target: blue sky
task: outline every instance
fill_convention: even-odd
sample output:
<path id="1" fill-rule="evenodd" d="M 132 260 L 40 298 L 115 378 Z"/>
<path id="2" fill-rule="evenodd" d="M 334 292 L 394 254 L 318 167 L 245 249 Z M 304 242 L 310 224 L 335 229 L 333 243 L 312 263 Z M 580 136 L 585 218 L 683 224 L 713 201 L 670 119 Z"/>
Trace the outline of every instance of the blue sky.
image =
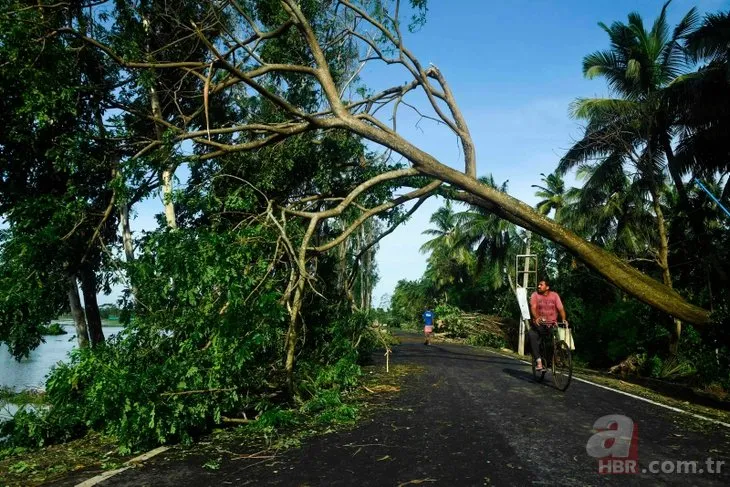
<path id="1" fill-rule="evenodd" d="M 577 97 L 607 96 L 608 92 L 602 79 L 586 80 L 581 73 L 582 59 L 586 54 L 608 47 L 607 34 L 596 24 L 600 21 L 610 25 L 615 20 L 625 21 L 629 12 L 638 11 L 649 26 L 658 15 L 663 1 L 526 1 L 492 2 L 475 0 L 448 2 L 431 0 L 427 24 L 406 43 L 424 63 L 434 63 L 447 78 L 466 119 L 476 146 L 479 176 L 492 173 L 497 184 L 507 180 L 510 194 L 530 204 L 538 202 L 531 185 L 540 183 L 540 173 L 551 173 L 562 154 L 581 133 L 578 123 L 568 117 L 568 105 Z M 378 305 L 383 294 L 392 292 L 398 279 L 418 279 L 426 268 L 426 257 L 417 250 L 429 238 L 421 234 L 429 226 L 429 217 L 444 201 L 432 199 L 423 205 L 411 220 L 383 240 L 377 255 L 380 279 L 374 291 L 373 304 Z M 421 121 L 419 131 L 414 127 L 415 119 L 411 118 L 411 125 L 399 119 L 398 128 L 409 140 L 447 164 L 463 169 L 454 138 L 445 128 Z M 728 9 L 730 2 L 714 0 L 698 1 L 675 0 L 669 7 L 668 18 L 672 27 L 695 5 L 701 13 Z M 366 72 L 362 75 L 367 83 L 369 73 L 376 78 L 378 86 L 383 81 L 381 72 Z M 405 82 L 405 75 L 391 79 Z"/>
<path id="2" fill-rule="evenodd" d="M 478 0 L 430 0 L 427 24 L 418 32 L 407 36 L 407 45 L 425 63 L 435 63 L 446 77 L 469 125 L 477 150 L 479 175 L 493 174 L 497 183 L 509 180 L 509 193 L 530 204 L 537 202 L 531 185 L 539 183 L 539 174 L 552 172 L 560 156 L 580 134 L 579 125 L 568 117 L 568 104 L 578 97 L 605 96 L 607 91 L 603 80 L 584 80 L 581 71 L 582 58 L 587 54 L 608 47 L 607 36 L 597 25 L 600 20 L 608 24 L 617 20 L 625 21 L 629 12 L 637 10 L 650 26 L 664 2 L 653 0 L 634 2 L 618 0 L 608 2 L 548 0 L 497 2 Z M 373 295 L 373 304 L 378 305 L 383 294 L 392 292 L 399 279 L 418 279 L 424 272 L 427 258 L 418 249 L 427 239 L 422 233 L 429 225 L 429 217 L 443 202 L 432 198 L 408 222 L 382 241 L 377 256 L 380 278 Z M 402 112 L 398 126 L 405 137 L 443 162 L 463 169 L 455 137 L 444 128 Z M 400 84 L 408 80 L 405 71 L 380 67 L 362 71 L 363 82 L 374 89 Z M 698 1 L 676 0 L 669 7 L 669 21 L 672 26 L 694 5 L 701 13 L 727 9 L 730 1 L 710 0 Z M 154 214 L 162 210 L 158 197 L 137 206 L 133 230 L 155 227 Z M 116 295 L 101 297 L 101 302 L 114 302 Z"/>

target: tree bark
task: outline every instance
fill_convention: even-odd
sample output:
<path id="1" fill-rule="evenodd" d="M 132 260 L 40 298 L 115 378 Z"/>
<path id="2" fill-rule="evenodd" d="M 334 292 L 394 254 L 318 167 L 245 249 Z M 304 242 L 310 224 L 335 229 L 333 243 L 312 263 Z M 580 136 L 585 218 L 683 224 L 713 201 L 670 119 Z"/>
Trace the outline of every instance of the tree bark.
<path id="1" fill-rule="evenodd" d="M 299 339 L 299 315 L 301 308 L 306 283 L 304 276 L 299 276 L 299 280 L 296 286 L 293 297 L 290 313 L 290 321 L 285 343 L 286 355 L 285 367 L 287 386 L 291 398 L 296 394 L 294 383 L 294 370 L 296 359 L 296 346 Z"/>
<path id="2" fill-rule="evenodd" d="M 174 204 L 172 197 L 173 195 L 173 181 L 174 173 L 176 168 L 174 164 L 170 164 L 162 169 L 160 175 L 163 202 L 167 226 L 172 229 L 177 228 Z M 157 120 L 163 120 L 163 113 L 158 92 L 156 88 L 157 82 L 155 81 L 149 89 L 150 103 L 153 117 Z M 148 59 L 151 55 L 151 49 L 150 44 L 152 27 L 150 17 L 143 17 L 143 24 L 147 38 L 146 47 Z M 159 122 L 155 121 L 155 136 L 158 141 L 163 141 L 163 129 Z M 152 68 L 152 75 L 155 76 L 155 72 Z"/>
<path id="3" fill-rule="evenodd" d="M 123 247 L 125 255 L 125 259 L 127 263 L 132 263 L 135 259 L 129 217 L 129 205 L 125 202 L 120 205 L 120 217 L 122 232 Z"/>
<path id="4" fill-rule="evenodd" d="M 75 276 L 68 276 L 67 281 L 68 289 L 67 293 L 69 301 L 70 310 L 74 320 L 75 329 L 79 348 L 85 348 L 89 347 L 89 337 L 87 325 L 83 310 L 81 306 L 77 280 Z"/>
<path id="5" fill-rule="evenodd" d="M 82 291 L 84 296 L 84 302 L 85 306 L 86 318 L 88 325 L 88 331 L 92 347 L 100 344 L 105 341 L 97 299 L 97 281 L 95 271 L 88 269 L 84 269 L 81 274 Z"/>
<path id="6" fill-rule="evenodd" d="M 163 198 L 166 221 L 169 228 L 173 229 L 177 228 L 175 209 L 173 199 L 173 186 L 174 168 L 168 165 L 161 173 Z"/>
<path id="7" fill-rule="evenodd" d="M 338 265 L 338 286 L 342 291 L 347 292 L 348 281 L 347 264 L 347 240 L 339 245 L 337 249 Z"/>
<path id="8" fill-rule="evenodd" d="M 485 208 L 507 220 L 563 246 L 614 285 L 647 304 L 682 320 L 695 324 L 699 328 L 710 323 L 709 311 L 688 302 L 672 289 L 635 269 L 614 255 L 583 239 L 574 233 L 540 214 L 526 204 L 506 194 L 481 183 L 477 180 L 441 163 L 432 156 L 409 143 L 394 132 L 388 132 L 350 116 L 341 121 L 333 121 L 334 125 L 344 128 L 395 151 L 407 158 L 419 172 L 449 183 L 471 194 L 473 198 L 465 196 L 461 199 Z"/>
<path id="9" fill-rule="evenodd" d="M 367 257 L 365 254 L 363 257 L 363 265 L 360 266 L 360 309 L 366 312 L 367 308 L 366 298 L 367 282 Z M 360 228 L 358 239 L 358 251 L 364 248 L 365 244 L 365 222 Z"/>
<path id="10" fill-rule="evenodd" d="M 301 243 L 298 254 L 296 257 L 296 262 L 291 262 L 294 267 L 292 276 L 296 276 L 296 280 L 294 292 L 289 307 L 290 320 L 285 342 L 285 351 L 286 355 L 285 364 L 285 368 L 287 387 L 291 398 L 293 399 L 296 393 L 294 381 L 294 370 L 296 359 L 296 348 L 299 337 L 300 322 L 299 318 L 306 287 L 307 272 L 306 259 L 308 246 L 319 224 L 319 218 L 313 217 L 310 221 Z"/>
<path id="11" fill-rule="evenodd" d="M 669 288 L 673 288 L 668 260 L 669 252 L 668 237 L 666 227 L 666 223 L 657 192 L 652 190 L 652 195 L 654 209 L 657 220 L 657 227 L 659 239 L 658 261 L 662 274 L 663 283 Z M 671 355 L 677 355 L 682 326 L 682 322 L 678 318 L 674 317 L 668 327 L 670 334 L 669 351 Z"/>
<path id="12" fill-rule="evenodd" d="M 175 165 L 168 165 L 161 170 L 161 182 L 163 202 L 167 226 L 172 229 L 177 228 L 175 209 L 173 199 L 173 181 L 175 169 Z M 156 119 L 162 119 L 162 110 L 157 91 L 153 86 L 150 90 L 150 97 L 153 115 Z M 158 140 L 162 140 L 163 135 L 162 130 L 159 124 L 155 123 L 156 136 Z"/>

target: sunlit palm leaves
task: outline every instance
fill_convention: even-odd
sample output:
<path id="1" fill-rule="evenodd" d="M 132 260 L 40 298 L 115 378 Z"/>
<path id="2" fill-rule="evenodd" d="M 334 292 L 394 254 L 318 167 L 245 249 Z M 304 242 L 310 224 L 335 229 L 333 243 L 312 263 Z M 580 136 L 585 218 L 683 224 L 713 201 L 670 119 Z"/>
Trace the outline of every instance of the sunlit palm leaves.
<path id="1" fill-rule="evenodd" d="M 503 282 L 511 251 L 517 239 L 515 225 L 499 218 L 480 207 L 471 207 L 466 211 L 459 213 L 457 217 L 463 236 L 463 245 L 472 251 L 476 259 L 476 265 L 475 272 L 483 277 L 485 282 L 494 289 L 498 288 Z M 507 183 L 498 186 L 491 175 L 480 179 L 481 183 L 503 192 L 507 192 Z"/>
<path id="2" fill-rule="evenodd" d="M 558 171 L 563 173 L 581 164 L 610 157 L 631 165 L 648 179 L 660 180 L 664 165 L 664 154 L 673 162 L 670 143 L 675 131 L 672 115 L 665 110 L 666 105 L 662 103 L 662 90 L 686 70 L 688 65 L 679 41 L 693 30 L 697 22 L 697 14 L 695 8 L 689 11 L 671 33 L 666 18 L 667 1 L 651 28 L 647 30 L 640 15 L 633 13 L 629 14 L 627 23 L 615 22 L 610 26 L 599 24 L 609 36 L 610 49 L 589 54 L 583 61 L 583 74 L 589 78 L 600 76 L 606 79 L 615 98 L 578 99 L 570 108 L 574 117 L 586 121 L 585 134 L 560 161 Z M 676 185 L 682 189 L 681 173 L 674 166 L 669 169 Z"/>
<path id="3" fill-rule="evenodd" d="M 511 249 L 516 239 L 516 231 L 514 225 L 499 218 L 480 207 L 470 207 L 464 211 L 455 213 L 452 204 L 448 202 L 433 214 L 430 221 L 435 227 L 422 232 L 435 237 L 421 246 L 421 252 L 430 252 L 429 263 L 425 276 L 441 287 L 469 279 L 473 281 L 481 281 L 491 288 L 495 289 L 502 285 Z M 491 176 L 479 179 L 481 182 L 501 191 L 506 191 L 506 182 L 498 187 Z"/>
<path id="4" fill-rule="evenodd" d="M 710 179 L 715 171 L 726 172 L 730 169 L 730 146 L 727 135 L 730 131 L 730 12 L 715 14 L 708 14 L 699 28 L 686 36 L 686 52 L 690 61 L 701 64 L 698 71 L 679 77 L 665 90 L 664 101 L 667 111 L 672 110 L 676 118 L 680 133 L 680 141 L 676 151 L 677 167 L 685 174 L 690 172 Z M 723 191 L 724 198 L 730 197 L 730 185 L 726 185 Z"/>
<path id="5" fill-rule="evenodd" d="M 540 173 L 543 185 L 532 185 L 532 187 L 537 188 L 535 195 L 542 199 L 536 205 L 536 209 L 541 213 L 546 216 L 555 210 L 555 220 L 560 221 L 560 214 L 561 210 L 566 204 L 565 200 L 566 196 L 565 184 L 561 175 L 554 173 L 547 175 Z"/>

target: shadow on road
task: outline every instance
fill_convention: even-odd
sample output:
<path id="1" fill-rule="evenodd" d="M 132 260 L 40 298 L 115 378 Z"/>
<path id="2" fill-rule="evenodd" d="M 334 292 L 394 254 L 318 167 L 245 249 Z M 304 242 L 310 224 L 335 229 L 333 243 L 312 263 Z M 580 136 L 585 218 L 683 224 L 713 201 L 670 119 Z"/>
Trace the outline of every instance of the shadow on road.
<path id="1" fill-rule="evenodd" d="M 531 371 L 527 371 L 515 369 L 505 368 L 502 371 L 502 372 L 515 378 L 519 380 L 529 382 L 535 384 L 549 387 L 554 388 L 549 372 L 541 383 L 535 380 Z"/>

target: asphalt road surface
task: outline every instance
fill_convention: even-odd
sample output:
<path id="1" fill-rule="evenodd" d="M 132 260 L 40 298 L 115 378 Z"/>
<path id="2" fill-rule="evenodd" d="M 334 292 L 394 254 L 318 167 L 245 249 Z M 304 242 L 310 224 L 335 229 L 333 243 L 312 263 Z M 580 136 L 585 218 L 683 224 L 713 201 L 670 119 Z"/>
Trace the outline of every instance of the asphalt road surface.
<path id="1" fill-rule="evenodd" d="M 265 485 L 298 486 L 366 486 L 549 485 L 730 485 L 730 428 L 701 420 L 589 384 L 574 381 L 565 393 L 554 388 L 549 374 L 542 385 L 533 381 L 530 366 L 501 355 L 465 346 L 436 343 L 426 347 L 417 335 L 404 335 L 400 346 L 395 347 L 391 362 L 423 365 L 424 372 L 407 377 L 399 394 L 388 401 L 388 405 L 352 429 L 311 439 L 298 448 L 288 450 L 271 457 L 225 459 L 217 470 L 203 469 L 199 458 L 178 459 L 165 453 L 102 482 L 102 486 Z M 599 461 L 588 454 L 585 446 L 595 433 L 594 423 L 605 415 L 619 415 L 629 418 L 637 428 L 638 443 L 635 474 L 599 474 Z M 611 463 L 611 469 L 629 469 L 633 466 L 622 459 Z"/>

